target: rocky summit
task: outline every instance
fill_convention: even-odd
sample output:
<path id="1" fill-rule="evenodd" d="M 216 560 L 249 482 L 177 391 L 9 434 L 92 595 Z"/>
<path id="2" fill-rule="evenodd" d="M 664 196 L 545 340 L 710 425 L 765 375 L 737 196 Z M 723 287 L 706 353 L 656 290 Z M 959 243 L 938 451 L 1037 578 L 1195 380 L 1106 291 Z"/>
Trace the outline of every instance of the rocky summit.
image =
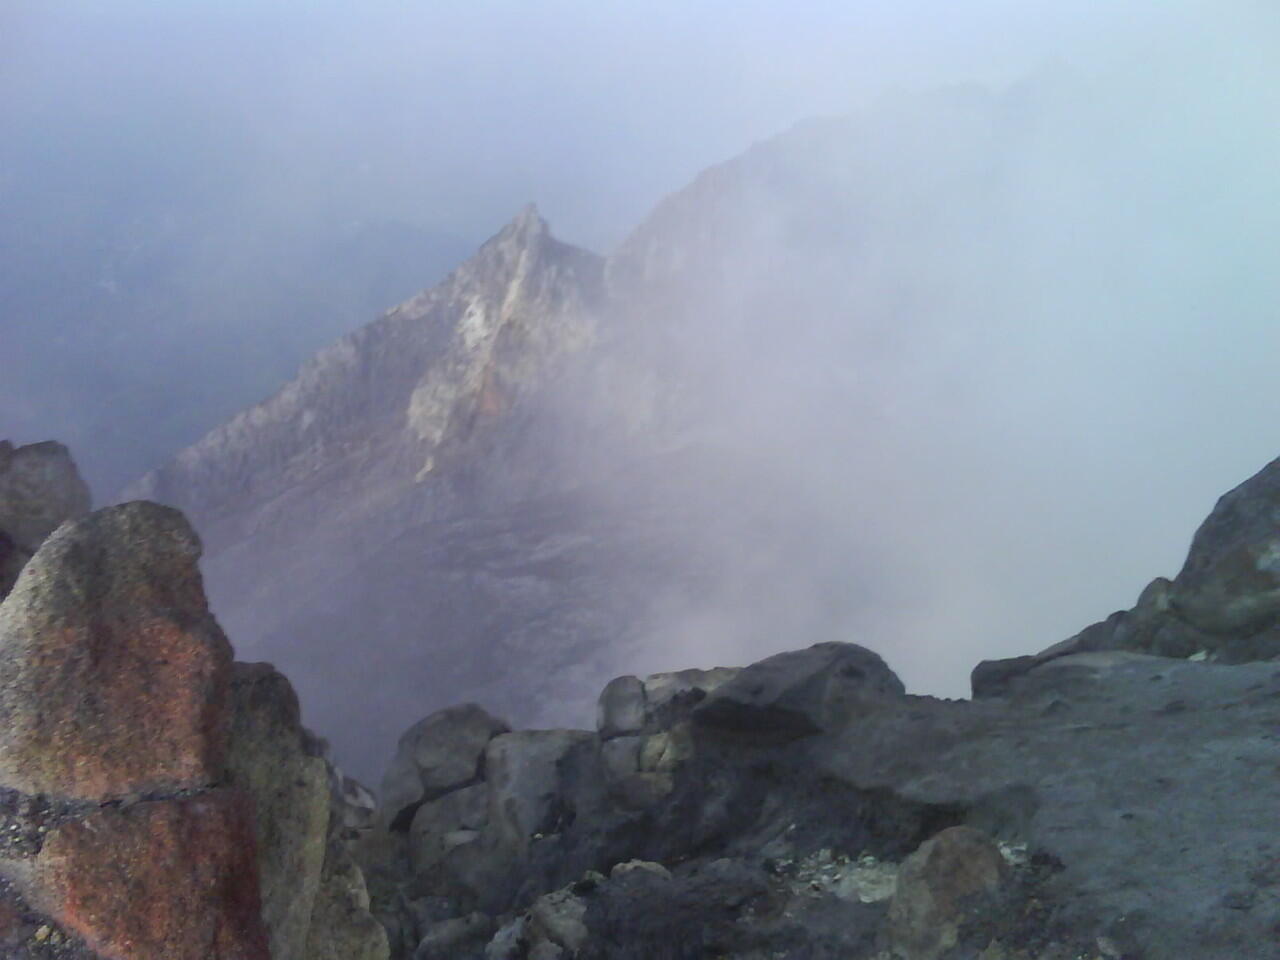
<path id="1" fill-rule="evenodd" d="M 519 729 L 477 702 L 428 713 L 402 734 L 376 799 L 329 760 L 327 745 L 304 727 L 292 684 L 270 664 L 237 662 L 206 601 L 197 564 L 202 544 L 178 511 L 139 501 L 68 519 L 40 543 L 0 608 L 0 945 L 3 957 L 90 960 L 779 960 L 1280 960 L 1280 846 L 1272 823 L 1280 798 L 1280 667 L 1273 556 L 1280 547 L 1278 460 L 1222 498 L 1195 536 L 1183 572 L 1146 588 L 1135 606 L 1038 653 L 975 667 L 972 700 L 913 696 L 878 654 L 854 643 L 822 642 L 746 665 L 614 678 L 599 692 L 594 729 Z"/>

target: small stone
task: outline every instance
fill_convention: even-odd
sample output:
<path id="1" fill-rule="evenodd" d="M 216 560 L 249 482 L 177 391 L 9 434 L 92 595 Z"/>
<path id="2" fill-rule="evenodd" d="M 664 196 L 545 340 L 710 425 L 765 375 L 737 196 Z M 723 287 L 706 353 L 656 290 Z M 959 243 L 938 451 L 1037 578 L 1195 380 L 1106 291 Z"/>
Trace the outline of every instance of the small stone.
<path id="1" fill-rule="evenodd" d="M 49 939 L 52 932 L 51 928 L 47 925 L 41 925 L 36 931 L 34 935 L 35 940 L 42 943 Z"/>

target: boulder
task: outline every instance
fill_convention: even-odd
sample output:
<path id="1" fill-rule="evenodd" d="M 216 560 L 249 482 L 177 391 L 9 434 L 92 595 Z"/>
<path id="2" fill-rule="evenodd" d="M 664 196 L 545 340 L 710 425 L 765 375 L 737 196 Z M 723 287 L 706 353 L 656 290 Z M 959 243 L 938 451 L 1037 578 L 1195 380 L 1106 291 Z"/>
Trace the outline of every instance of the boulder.
<path id="1" fill-rule="evenodd" d="M 638 736 L 623 736 L 604 741 L 600 747 L 601 760 L 605 772 L 611 781 L 616 781 L 639 772 L 641 750 L 646 738 Z"/>
<path id="2" fill-rule="evenodd" d="M 155 504 L 136 502 L 105 509 L 62 527 L 41 546 L 0 610 L 0 784 L 26 792 L 98 801 L 121 796 L 158 794 L 212 784 L 224 775 L 232 650 L 207 607 L 198 566 L 200 543 L 181 513 Z"/>
<path id="3" fill-rule="evenodd" d="M 419 807 L 413 819 L 410 831 L 410 861 L 415 872 L 422 873 L 432 868 L 441 861 L 450 849 L 473 839 L 487 825 L 489 798 L 487 784 L 475 784 L 444 795 Z"/>
<path id="4" fill-rule="evenodd" d="M 1174 581 L 1170 603 L 1183 618 L 1198 628 L 1214 634 L 1247 634 L 1256 632 L 1280 613 L 1280 460 L 1276 460 L 1221 498 L 1195 534 L 1186 560 Z"/>
<path id="5" fill-rule="evenodd" d="M 394 830 L 407 831 L 420 804 L 480 779 L 487 745 L 492 738 L 509 730 L 509 725 L 474 704 L 464 704 L 433 713 L 408 729 L 399 739 L 396 754 L 382 781 L 381 810 L 384 823 Z"/>
<path id="6" fill-rule="evenodd" d="M 266 931 L 261 918 L 251 806 L 243 792 L 223 789 L 191 797 L 140 803 L 127 808 L 105 807 L 51 830 L 29 874 L 28 899 L 83 939 L 90 948 L 104 957 L 134 960 L 271 960 Z"/>
<path id="7" fill-rule="evenodd" d="M 227 781 L 248 793 L 254 805 L 263 918 L 269 930 L 272 960 L 307 960 L 307 937 L 320 884 L 330 819 L 328 770 L 323 759 L 308 752 L 309 740 L 302 735 L 298 700 L 288 680 L 269 664 L 239 664 L 234 665 L 232 685 L 232 719 Z"/>
<path id="8" fill-rule="evenodd" d="M 560 775 L 561 766 L 574 750 L 594 750 L 595 736 L 584 731 L 562 730 L 508 732 L 494 738 L 488 745 L 485 762 L 489 794 L 489 823 L 503 847 L 522 854 L 527 851 L 530 840 L 536 835 L 557 832 L 560 828 L 558 815 L 562 808 L 560 801 L 567 788 Z"/>
<path id="9" fill-rule="evenodd" d="M 903 862 L 898 872 L 896 889 L 888 912 L 887 931 L 892 955 L 900 960 L 937 960 L 958 943 L 961 928 L 974 904 L 997 895 L 1007 878 L 1008 868 L 997 844 L 985 834 L 969 827 L 957 826 L 945 830 L 926 841 Z"/>
<path id="10" fill-rule="evenodd" d="M 781 653 L 751 665 L 715 689 L 693 710 L 694 721 L 704 726 L 763 734 L 789 739 L 837 729 L 849 720 L 866 700 L 905 694 L 904 685 L 876 653 L 856 645 L 831 642 L 821 643 L 804 650 Z"/>
<path id="11" fill-rule="evenodd" d="M 597 729 L 601 738 L 606 740 L 619 736 L 639 733 L 644 729 L 646 718 L 646 701 L 644 684 L 635 676 L 624 676 L 615 679 L 606 685 L 599 698 L 597 709 Z"/>
<path id="12" fill-rule="evenodd" d="M 665 729 L 689 717 L 693 709 L 713 691 L 740 673 L 740 668 L 717 667 L 710 669 L 692 669 L 649 675 L 643 682 L 645 702 L 645 731 L 650 732 Z"/>
<path id="13" fill-rule="evenodd" d="M 88 513 L 91 506 L 90 493 L 66 447 L 53 441 L 31 444 L 16 448 L 8 441 L 0 441 L 0 528 L 18 549 L 32 555 L 50 534 L 65 521 L 78 518 Z"/>

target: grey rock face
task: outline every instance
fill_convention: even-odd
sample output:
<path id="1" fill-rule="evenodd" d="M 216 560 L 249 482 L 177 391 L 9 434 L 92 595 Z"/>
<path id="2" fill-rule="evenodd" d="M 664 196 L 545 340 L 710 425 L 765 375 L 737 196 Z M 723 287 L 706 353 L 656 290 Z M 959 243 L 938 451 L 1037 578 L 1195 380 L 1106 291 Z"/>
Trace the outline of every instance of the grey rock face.
<path id="1" fill-rule="evenodd" d="M 1213 634 L 1238 634 L 1254 632 L 1268 624 L 1280 611 L 1280 459 L 1265 466 L 1260 472 L 1222 497 L 1196 533 L 1186 561 L 1174 582 L 1170 604 L 1191 624 Z"/>
<path id="2" fill-rule="evenodd" d="M 90 493 L 66 448 L 55 442 L 38 443 L 15 448 L 9 441 L 0 441 L 0 600 L 8 594 L 22 568 L 43 542 L 61 523 L 88 514 L 91 504 Z"/>
<path id="3" fill-rule="evenodd" d="M 747 730 L 770 736 L 797 737 L 835 729 L 849 721 L 868 699 L 905 694 L 902 683 L 877 654 L 852 644 L 822 643 L 805 650 L 781 653 L 748 667 L 716 689 L 693 711 L 696 722 L 711 726 Z"/>
<path id="4" fill-rule="evenodd" d="M 646 700 L 644 686 L 638 678 L 631 676 L 624 676 L 611 681 L 603 690 L 598 701 L 597 720 L 597 730 L 603 739 L 629 734 L 636 734 L 643 730 L 646 718 Z"/>
<path id="5" fill-rule="evenodd" d="M 386 824 L 396 830 L 408 830 L 419 805 L 476 781 L 480 776 L 486 748 L 491 739 L 509 729 L 507 724 L 473 703 L 434 712 L 401 735 L 395 757 L 382 782 L 382 811 Z"/>
<path id="6" fill-rule="evenodd" d="M 961 826 L 950 828 L 929 839 L 902 863 L 897 875 L 896 891 L 889 909 L 887 929 L 893 955 L 904 960 L 935 960 L 946 955 L 958 942 L 960 929 L 970 911 L 989 905 L 981 900 L 993 901 L 1007 878 L 1008 868 L 996 843 L 980 831 Z"/>
<path id="7" fill-rule="evenodd" d="M 646 707 L 645 724 L 647 730 L 663 730 L 692 715 L 693 709 L 711 693 L 740 673 L 740 668 L 729 668 L 719 667 L 708 670 L 700 669 L 689 669 L 652 675 L 643 680 Z"/>
<path id="8" fill-rule="evenodd" d="M 152 503 L 139 502 L 108 508 L 65 525 L 43 543 L 0 608 L 0 783 L 28 792 L 97 799 L 206 786 L 220 779 L 226 746 L 231 648 L 208 609 L 197 564 L 201 544 L 179 512 Z"/>
<path id="9" fill-rule="evenodd" d="M 974 697 L 1001 695 L 1015 678 L 1060 656 L 1110 649 L 1132 650 L 1176 658 L 1208 657 L 1220 662 L 1239 663 L 1280 658 L 1280 491 L 1280 461 L 1272 461 L 1263 470 L 1221 498 L 1196 533 L 1183 568 L 1173 582 L 1160 576 L 1146 586 L 1132 610 L 1117 612 L 1072 637 L 1031 656 L 984 662 L 976 666 L 971 679 Z"/>
<path id="10" fill-rule="evenodd" d="M 582 731 L 552 730 L 509 733 L 497 737 L 489 744 L 486 754 L 486 767 L 489 792 L 489 818 L 501 842 L 510 850 L 525 853 L 534 839 L 540 835 L 559 832 L 563 826 L 559 821 L 557 801 L 564 793 L 562 766 L 573 751 L 591 750 L 594 746 L 592 735 Z"/>
<path id="11" fill-rule="evenodd" d="M 342 845 L 331 841 L 326 853 L 304 954 L 310 960 L 388 960 L 390 948 L 387 933 L 371 913 L 371 903 L 362 872 L 351 859 Z"/>
<path id="12" fill-rule="evenodd" d="M 0 441 L 0 530 L 4 530 L 18 548 L 32 554 L 61 523 L 87 514 L 91 506 L 91 495 L 66 447 L 50 441 L 15 448 L 9 441 Z"/>
<path id="13" fill-rule="evenodd" d="M 458 789 L 421 805 L 414 816 L 410 831 L 410 856 L 413 869 L 419 873 L 424 873 L 443 860 L 452 848 L 476 839 L 488 823 L 489 809 L 488 787 L 480 783 Z"/>
<path id="14" fill-rule="evenodd" d="M 254 801 L 263 918 L 270 934 L 271 956 L 277 960 L 307 960 L 308 935 L 320 886 L 330 823 L 329 775 L 323 758 L 307 752 L 296 696 L 286 678 L 268 664 L 235 664 L 232 683 L 232 718 L 227 781 L 250 794 Z"/>
<path id="15" fill-rule="evenodd" d="M 1280 783 L 1266 773 L 1280 765 L 1280 747 L 1271 735 L 1280 688 L 1280 667 L 1265 662 L 1227 666 L 1111 649 L 1063 651 L 1004 681 L 1002 694 L 971 702 L 905 696 L 876 656 L 856 647 L 822 645 L 741 669 L 667 726 L 609 739 L 575 730 L 506 733 L 490 741 L 484 779 L 419 810 L 425 828 L 452 796 L 458 807 L 440 826 L 473 825 L 439 861 L 396 882 L 442 907 L 423 930 L 480 909 L 498 931 L 487 944 L 459 941 L 457 959 L 546 955 L 578 958 L 849 957 L 871 960 L 1037 960 L 1097 956 L 1225 960 L 1254 955 L 1280 917 L 1268 813 L 1280 799 Z M 859 665 L 870 690 L 834 687 L 841 663 Z M 734 697 L 728 724 L 698 719 L 723 692 Z M 758 711 L 785 735 L 762 735 L 763 721 L 738 711 Z M 753 676 L 764 678 L 736 695 L 734 685 Z M 486 817 L 478 816 L 480 792 L 489 797 Z"/>

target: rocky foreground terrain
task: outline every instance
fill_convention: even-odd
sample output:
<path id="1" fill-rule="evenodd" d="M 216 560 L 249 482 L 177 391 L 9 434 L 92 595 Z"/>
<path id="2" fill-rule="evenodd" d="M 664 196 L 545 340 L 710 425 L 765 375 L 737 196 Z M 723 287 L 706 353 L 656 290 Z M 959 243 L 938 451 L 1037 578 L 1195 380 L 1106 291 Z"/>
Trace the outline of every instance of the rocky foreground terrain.
<path id="1" fill-rule="evenodd" d="M 328 761 L 325 746 L 302 727 L 291 684 L 268 664 L 239 664 L 206 603 L 197 566 L 201 545 L 177 510 L 140 501 L 91 512 L 65 448 L 45 444 L 6 451 L 0 471 L 0 527 L 18 575 L 0 610 L 0 950 L 4 957 L 118 960 L 390 960 L 587 960 L 591 958 L 864 958 L 870 960 L 1269 960 L 1280 957 L 1280 657 L 1280 460 L 1222 498 L 1200 529 L 1178 577 L 1153 581 L 1134 606 L 1038 654 L 978 665 L 971 701 L 912 696 L 874 651 L 829 641 L 749 665 L 615 679 L 600 694 L 596 730 L 516 730 L 475 703 L 431 713 L 404 733 L 377 800 Z"/>

